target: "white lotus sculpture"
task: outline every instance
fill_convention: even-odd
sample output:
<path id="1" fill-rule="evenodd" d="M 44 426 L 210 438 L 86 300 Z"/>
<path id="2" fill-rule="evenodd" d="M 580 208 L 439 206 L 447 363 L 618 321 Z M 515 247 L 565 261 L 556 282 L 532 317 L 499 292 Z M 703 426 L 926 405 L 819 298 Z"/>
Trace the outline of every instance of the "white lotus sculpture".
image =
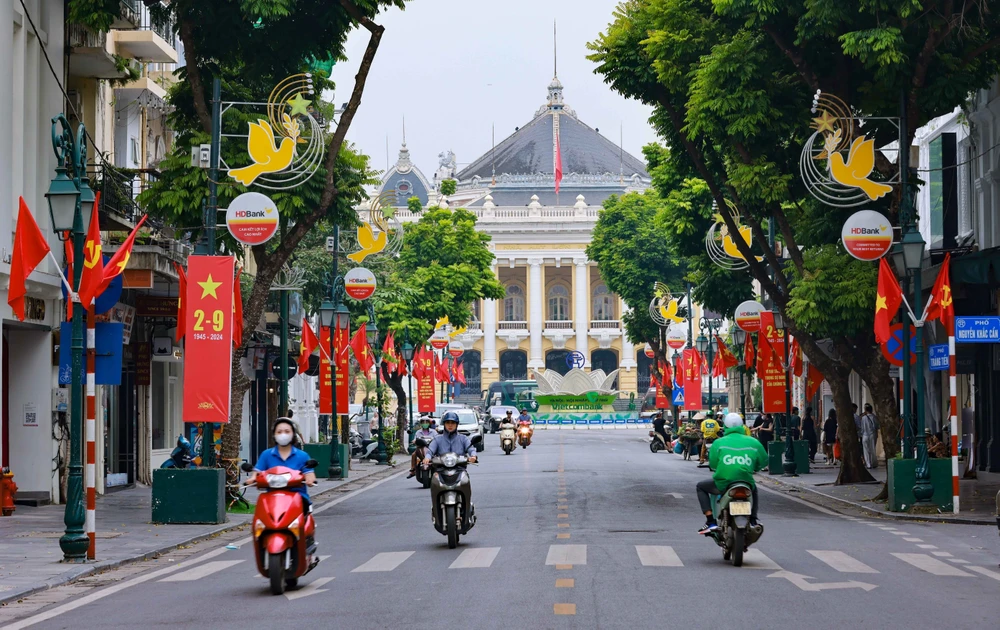
<path id="1" fill-rule="evenodd" d="M 564 376 L 553 370 L 549 369 L 542 372 L 533 369 L 538 386 L 537 394 L 544 395 L 583 395 L 590 392 L 596 392 L 602 394 L 612 394 L 618 392 L 612 388 L 619 371 L 615 370 L 609 374 L 600 369 L 594 370 L 588 373 L 578 368 L 573 368 Z"/>

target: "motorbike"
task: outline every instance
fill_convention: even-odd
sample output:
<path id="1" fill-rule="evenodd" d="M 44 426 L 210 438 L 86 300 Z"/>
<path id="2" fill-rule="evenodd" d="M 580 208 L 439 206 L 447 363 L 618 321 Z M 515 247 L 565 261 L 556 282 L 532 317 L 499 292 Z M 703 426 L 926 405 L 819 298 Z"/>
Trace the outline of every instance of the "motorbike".
<path id="1" fill-rule="evenodd" d="M 294 489 L 306 483 L 302 472 L 281 466 L 276 466 L 262 472 L 256 471 L 255 484 L 261 493 L 257 501 L 253 519 L 253 544 L 257 568 L 261 575 L 269 579 L 271 594 L 281 595 L 287 587 L 296 588 L 299 579 L 318 565 L 317 546 L 314 540 L 315 522 L 311 512 L 305 513 L 305 506 L 301 495 Z M 255 472 L 251 465 L 245 462 L 240 468 L 245 472 Z M 317 466 L 316 460 L 309 460 L 305 465 L 310 468 Z"/>
<path id="2" fill-rule="evenodd" d="M 161 468 L 186 468 L 190 466 L 193 460 L 192 446 L 189 440 L 182 435 L 177 438 L 176 446 L 172 451 L 169 458 L 161 466 Z"/>
<path id="3" fill-rule="evenodd" d="M 449 549 L 457 548 L 460 535 L 464 535 L 475 526 L 476 519 L 474 508 L 471 499 L 471 482 L 467 470 L 468 458 L 454 453 L 445 453 L 431 459 L 433 474 L 431 485 L 432 520 L 436 530 L 448 538 Z M 477 447 L 481 442 L 481 436 L 477 435 L 471 438 L 472 444 Z"/>
<path id="4" fill-rule="evenodd" d="M 763 533 L 763 526 L 759 524 L 751 526 L 749 522 L 753 506 L 752 486 L 743 482 L 737 482 L 730 485 L 722 495 L 717 497 L 713 494 L 713 513 L 720 528 L 710 535 L 723 550 L 723 558 L 737 567 L 742 566 L 744 552 L 753 544 L 757 542 Z"/>
<path id="5" fill-rule="evenodd" d="M 522 424 L 517 428 L 518 440 L 518 444 L 525 450 L 531 442 L 531 438 L 534 430 L 527 424 Z"/>
<path id="6" fill-rule="evenodd" d="M 515 449 L 516 430 L 513 423 L 505 422 L 501 424 L 500 431 L 500 444 L 503 451 L 508 455 Z"/>
<path id="7" fill-rule="evenodd" d="M 351 447 L 351 457 L 361 460 L 369 459 L 374 460 L 377 455 L 377 439 L 363 439 L 361 435 L 355 431 L 351 431 L 349 440 Z"/>
<path id="8" fill-rule="evenodd" d="M 430 488 L 431 484 L 431 472 L 422 465 L 418 465 L 415 471 L 416 475 L 416 480 L 425 488 Z M 424 460 L 426 448 L 430 445 L 431 440 L 427 438 L 417 437 L 415 440 L 416 452 L 419 461 Z"/>
<path id="9" fill-rule="evenodd" d="M 652 438 L 650 444 L 650 449 L 653 454 L 665 449 L 669 450 L 670 438 L 662 432 L 653 430 L 655 431 L 649 431 L 649 437 Z"/>

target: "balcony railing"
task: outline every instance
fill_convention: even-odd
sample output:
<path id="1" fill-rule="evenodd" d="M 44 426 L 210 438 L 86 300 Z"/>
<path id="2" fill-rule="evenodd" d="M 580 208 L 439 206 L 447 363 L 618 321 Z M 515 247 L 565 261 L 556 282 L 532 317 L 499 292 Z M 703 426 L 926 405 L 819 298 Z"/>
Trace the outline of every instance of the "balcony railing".
<path id="1" fill-rule="evenodd" d="M 571 330 L 573 327 L 573 322 L 569 320 L 545 320 L 545 328 L 551 330 Z"/>
<path id="2" fill-rule="evenodd" d="M 80 24 L 68 24 L 68 44 L 70 48 L 104 48 L 107 41 L 107 33 L 103 31 L 94 31 L 87 27 Z"/>
<path id="3" fill-rule="evenodd" d="M 528 330 L 528 325 L 527 321 L 517 321 L 509 320 L 507 321 L 502 321 L 498 322 L 498 330 L 502 331 L 509 330 Z"/>
<path id="4" fill-rule="evenodd" d="M 591 320 L 590 325 L 590 329 L 611 329 L 618 330 L 621 329 L 620 320 Z"/>
<path id="5" fill-rule="evenodd" d="M 99 212 L 103 212 L 132 224 L 136 223 L 145 213 L 144 209 L 138 205 L 136 198 L 156 181 L 155 173 L 147 169 L 123 169 L 101 164 L 93 164 L 88 169 L 92 187 L 101 193 Z M 151 218 L 146 223 L 152 227 L 161 227 L 160 222 Z"/>

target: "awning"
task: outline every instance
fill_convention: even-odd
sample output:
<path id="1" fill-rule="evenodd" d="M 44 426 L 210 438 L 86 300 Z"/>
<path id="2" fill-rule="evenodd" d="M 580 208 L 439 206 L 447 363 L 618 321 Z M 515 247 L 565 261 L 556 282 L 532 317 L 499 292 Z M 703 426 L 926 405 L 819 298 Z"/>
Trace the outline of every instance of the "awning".
<path id="1" fill-rule="evenodd" d="M 953 260 L 951 266 L 951 280 L 953 284 L 997 284 L 1000 279 L 1000 248 L 993 248 L 961 256 Z"/>

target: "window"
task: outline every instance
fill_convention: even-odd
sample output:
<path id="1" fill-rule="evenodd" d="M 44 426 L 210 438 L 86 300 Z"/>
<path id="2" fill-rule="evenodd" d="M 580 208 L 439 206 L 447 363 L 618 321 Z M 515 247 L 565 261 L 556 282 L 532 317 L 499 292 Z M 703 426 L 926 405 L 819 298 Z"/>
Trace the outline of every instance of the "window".
<path id="1" fill-rule="evenodd" d="M 929 168 L 928 179 L 930 226 L 930 237 L 929 248 L 954 248 L 957 231 L 957 208 L 958 204 L 956 163 L 957 156 L 956 133 L 943 133 L 929 143 Z"/>
<path id="2" fill-rule="evenodd" d="M 504 300 L 504 321 L 526 321 L 525 312 L 525 300 L 523 288 L 520 285 L 512 284 L 506 287 L 506 296 Z"/>
<path id="3" fill-rule="evenodd" d="M 569 291 L 564 285 L 556 284 L 549 289 L 548 297 L 549 319 L 553 321 L 567 321 L 570 319 L 569 312 Z"/>
<path id="4" fill-rule="evenodd" d="M 606 321 L 615 319 L 614 301 L 613 296 L 605 284 L 600 284 L 594 288 L 592 301 L 593 319 L 596 320 Z"/>
<path id="5" fill-rule="evenodd" d="M 165 363 L 159 362 L 152 362 L 152 398 L 155 403 L 152 407 L 152 449 L 165 449 L 169 443 L 167 436 L 169 429 L 167 425 L 168 414 L 165 401 L 165 388 L 166 384 Z"/>

